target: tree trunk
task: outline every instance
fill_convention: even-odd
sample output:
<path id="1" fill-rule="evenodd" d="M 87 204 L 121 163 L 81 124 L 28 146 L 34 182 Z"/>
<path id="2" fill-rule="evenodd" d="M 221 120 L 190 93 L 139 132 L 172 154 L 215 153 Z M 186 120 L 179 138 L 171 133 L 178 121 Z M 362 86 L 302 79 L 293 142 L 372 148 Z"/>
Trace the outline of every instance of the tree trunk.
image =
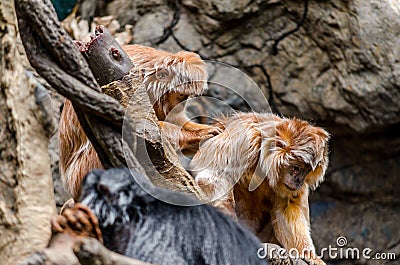
<path id="1" fill-rule="evenodd" d="M 45 111 L 46 95 L 42 93 L 44 88 L 32 77 L 28 76 L 24 65 L 27 61 L 18 49 L 17 30 L 13 0 L 0 0 L 0 82 L 1 86 L 0 99 L 0 217 L 0 250 L 1 264 L 15 264 L 24 259 L 31 253 L 45 247 L 51 235 L 49 218 L 56 214 L 48 151 L 47 152 L 49 137 L 53 129 L 51 124 L 45 122 L 47 115 Z"/>

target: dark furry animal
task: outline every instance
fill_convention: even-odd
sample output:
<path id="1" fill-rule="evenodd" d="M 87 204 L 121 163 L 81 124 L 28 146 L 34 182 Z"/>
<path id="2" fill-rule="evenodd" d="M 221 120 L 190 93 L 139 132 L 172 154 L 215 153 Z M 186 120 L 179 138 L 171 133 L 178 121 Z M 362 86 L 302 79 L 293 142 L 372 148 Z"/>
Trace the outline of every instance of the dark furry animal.
<path id="1" fill-rule="evenodd" d="M 188 264 L 199 265 L 203 264 L 222 265 L 247 265 L 267 264 L 267 261 L 258 259 L 257 252 L 262 243 L 248 230 L 235 222 L 216 209 L 208 205 L 190 206 L 179 206 L 168 204 L 155 198 L 147 193 L 132 176 L 128 169 L 111 169 L 106 171 L 100 170 L 94 170 L 85 177 L 81 198 L 82 204 L 86 204 L 98 218 L 105 246 L 114 251 L 140 260 L 161 265 L 183 265 Z M 167 196 L 189 201 L 194 199 L 178 193 L 150 186 L 145 189 L 150 189 L 154 192 Z M 145 178 L 138 173 L 133 173 L 137 177 Z"/>

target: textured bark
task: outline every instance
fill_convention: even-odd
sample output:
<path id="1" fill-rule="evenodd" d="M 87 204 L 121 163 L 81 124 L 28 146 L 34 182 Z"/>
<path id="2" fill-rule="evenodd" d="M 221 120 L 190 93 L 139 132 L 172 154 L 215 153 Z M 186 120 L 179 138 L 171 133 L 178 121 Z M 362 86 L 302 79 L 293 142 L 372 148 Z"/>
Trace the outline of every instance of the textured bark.
<path id="1" fill-rule="evenodd" d="M 128 115 L 134 116 L 134 131 L 136 135 L 135 145 L 136 156 L 146 173 L 155 185 L 165 187 L 174 190 L 193 193 L 200 199 L 205 198 L 202 191 L 196 185 L 192 177 L 181 165 L 178 157 L 168 140 L 164 139 L 160 129 L 156 115 L 146 91 L 142 84 L 142 77 L 140 73 L 136 72 L 132 72 L 120 80 L 115 81 L 107 85 L 102 87 L 104 93 L 115 98 L 127 109 Z M 123 137 L 126 137 L 129 132 L 124 127 L 123 132 Z"/>
<path id="2" fill-rule="evenodd" d="M 13 1 L 0 1 L 0 82 L 1 86 L 0 95 L 0 233 L 0 250 L 1 264 L 16 264 L 32 252 L 45 247 L 50 237 L 50 217 L 56 214 L 54 201 L 53 186 L 50 170 L 50 163 L 47 148 L 49 137 L 54 131 L 54 124 L 48 123 L 47 118 L 51 117 L 47 112 L 46 92 L 31 75 L 28 75 L 25 69 L 27 62 L 23 55 L 19 53 L 18 46 L 16 22 L 13 5 Z"/>
<path id="3" fill-rule="evenodd" d="M 24 261 L 21 265 L 89 265 L 93 264 L 100 265 L 151 265 L 151 264 L 130 258 L 111 251 L 107 249 L 97 240 L 93 238 L 87 238 L 72 236 L 69 234 L 64 233 L 58 235 L 53 238 L 48 248 L 34 253 Z"/>
<path id="4" fill-rule="evenodd" d="M 128 73 L 133 66 L 133 64 L 129 57 L 122 49 L 118 43 L 111 34 L 109 30 L 100 24 L 95 30 L 95 35 L 92 35 L 91 40 L 86 44 L 80 41 L 75 42 L 88 63 L 91 70 L 100 86 L 105 85 L 121 78 Z"/>
<path id="5" fill-rule="evenodd" d="M 50 1 L 16 1 L 16 7 L 20 32 L 28 57 L 32 65 L 49 84 L 61 94 L 71 100 L 80 122 L 86 134 L 91 141 L 104 167 L 121 167 L 126 165 L 125 157 L 132 161 L 136 170 L 144 172 L 131 151 L 130 143 L 123 142 L 121 131 L 124 120 L 124 109 L 116 100 L 101 93 L 98 85 L 86 62 L 71 39 L 61 27 Z M 132 126 L 130 119 L 125 119 L 126 126 Z"/>
<path id="6" fill-rule="evenodd" d="M 105 167 L 127 166 L 126 158 L 131 162 L 130 166 L 140 171 L 145 172 L 134 156 L 133 125 L 132 121 L 124 116 L 125 111 L 118 101 L 101 93 L 100 89 L 87 64 L 81 56 L 71 40 L 61 28 L 48 1 L 16 1 L 16 7 L 20 32 L 30 62 L 52 87 L 71 100 L 84 129 L 99 155 Z M 23 61 L 13 60 L 16 55 L 15 44 L 16 32 L 14 28 L 8 31 L 13 33 L 14 42 L 4 42 L 2 53 L 4 60 L 3 81 L 6 87 L 2 91 L 2 95 L 7 102 L 8 109 L 14 118 L 7 127 L 11 134 L 16 134 L 15 142 L 7 141 L 4 149 L 9 152 L 16 149 L 22 151 L 16 153 L 15 160 L 6 157 L 12 164 L 10 168 L 10 177 L 5 178 L 15 190 L 5 189 L 5 204 L 1 205 L 4 218 L 5 235 L 2 239 L 2 250 L 7 264 L 13 264 L 33 251 L 44 247 L 49 237 L 49 227 L 44 225 L 55 211 L 49 167 L 49 160 L 47 152 L 48 133 L 44 132 L 42 119 L 32 120 L 34 110 L 27 100 L 33 100 L 32 89 L 22 90 L 20 82 L 11 82 L 11 77 L 19 76 L 16 80 L 23 80 L 28 83 L 27 79 L 23 73 L 23 66 L 12 63 Z M 74 251 L 81 264 L 144 264 L 98 248 L 94 244 L 79 245 Z M 48 249 L 34 255 L 27 263 L 42 264 L 49 258 Z M 166 156 L 160 144 L 161 138 L 158 129 L 149 133 L 159 133 L 153 139 L 159 155 Z M 53 254 L 60 263 L 53 264 L 78 264 L 74 261 L 70 261 L 58 250 Z M 172 163 L 165 163 L 168 168 L 161 167 L 166 171 L 177 172 L 170 169 L 176 166 Z M 34 133 L 40 141 L 31 141 L 27 132 Z M 127 128 L 128 136 L 125 136 L 126 142 L 122 136 L 123 123 Z M 16 236 L 25 245 L 21 246 L 15 243 Z M 37 179 L 41 172 L 47 172 L 47 176 Z M 38 157 L 40 149 L 43 149 L 45 157 Z M 36 114 L 45 111 L 45 107 L 38 108 Z M 32 204 L 41 206 L 39 211 L 36 207 L 28 208 Z M 63 249 L 67 243 L 61 238 L 61 245 Z M 16 216 L 10 213 L 15 210 L 20 210 Z M 6 200 L 10 200 L 16 205 L 8 205 Z M 40 122 L 41 127 L 33 128 Z M 182 169 L 182 174 L 190 175 Z M 33 244 L 25 244 L 28 239 Z M 92 255 L 90 251 L 99 251 Z M 148 98 L 144 103 L 149 105 Z M 37 163 L 27 163 L 33 160 Z M 50 192 L 43 192 L 47 188 Z M 25 108 L 19 105 L 24 104 Z"/>
<path id="7" fill-rule="evenodd" d="M 141 122 L 134 124 L 130 116 L 125 114 L 125 109 L 118 101 L 101 93 L 94 76 L 73 42 L 61 27 L 58 21 L 49 1 L 22 1 L 16 1 L 16 6 L 21 37 L 31 64 L 45 78 L 49 84 L 61 94 L 71 100 L 80 122 L 85 132 L 98 154 L 103 166 L 107 168 L 128 166 L 143 173 L 146 173 L 134 154 L 135 146 L 135 128 L 140 130 Z M 183 168 L 174 166 L 179 163 L 177 158 L 165 153 L 162 147 L 161 139 L 151 133 L 160 135 L 156 127 L 149 134 L 153 141 L 152 146 L 157 145 L 153 153 L 148 154 L 156 163 L 156 167 L 166 179 L 175 181 L 178 186 L 162 179 L 163 186 L 196 194 L 199 198 L 203 198 L 200 189 L 195 187 L 193 179 Z M 143 104 L 143 99 L 140 99 L 141 106 L 148 105 L 136 113 L 132 113 L 132 116 L 147 116 L 149 112 L 145 111 L 151 105 L 146 94 L 147 101 Z M 129 82 L 128 86 L 135 83 Z M 170 162 L 171 157 L 174 161 Z"/>

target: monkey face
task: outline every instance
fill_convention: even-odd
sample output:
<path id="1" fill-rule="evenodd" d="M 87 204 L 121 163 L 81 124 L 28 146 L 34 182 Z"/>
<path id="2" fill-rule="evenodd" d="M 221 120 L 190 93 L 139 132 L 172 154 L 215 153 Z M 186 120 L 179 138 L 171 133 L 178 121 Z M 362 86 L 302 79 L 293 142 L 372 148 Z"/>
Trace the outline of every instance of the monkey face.
<path id="1" fill-rule="evenodd" d="M 102 227 L 113 226 L 116 224 L 121 223 L 121 224 L 130 222 L 136 215 L 135 213 L 137 208 L 142 204 L 144 204 L 154 199 L 142 189 L 131 174 L 128 169 L 111 169 L 106 171 L 102 170 L 94 170 L 87 174 L 83 182 L 83 187 L 80 201 L 91 209 L 97 217 Z"/>
<path id="2" fill-rule="evenodd" d="M 81 203 L 87 206 L 95 214 L 99 221 L 99 225 L 102 233 L 105 246 L 110 249 L 119 253 L 123 253 L 126 248 L 129 238 L 134 232 L 140 215 L 139 210 L 140 197 L 147 196 L 135 181 L 128 169 L 111 169 L 106 171 L 102 170 L 94 170 L 87 174 L 83 182 L 82 188 Z"/>
<path id="3" fill-rule="evenodd" d="M 305 181 L 307 176 L 312 170 L 311 166 L 308 165 L 303 163 L 294 162 L 289 165 L 282 168 L 282 181 L 284 186 L 291 191 L 296 191 L 300 189 L 303 185 Z"/>
<path id="4" fill-rule="evenodd" d="M 305 184 L 312 189 L 315 189 L 322 180 L 326 170 L 328 162 L 328 155 L 327 157 L 329 135 L 325 130 L 311 125 L 307 122 L 296 119 L 289 119 L 275 118 L 275 123 L 276 127 L 275 136 L 268 138 L 262 143 L 259 163 L 263 174 L 267 176 L 269 186 L 279 192 L 283 196 L 290 195 L 294 192 L 297 193 Z"/>
<path id="5" fill-rule="evenodd" d="M 164 94 L 158 99 L 151 99 L 154 106 L 153 106 L 156 111 L 157 118 L 160 120 L 166 120 L 167 116 L 172 114 L 173 115 L 179 113 L 183 111 L 185 107 L 186 101 L 189 97 L 189 95 L 180 93 L 178 92 L 169 92 Z"/>
<path id="6" fill-rule="evenodd" d="M 185 104 L 187 102 L 184 102 L 188 99 L 189 95 L 184 94 L 176 92 L 171 92 L 169 93 L 168 94 L 168 98 L 167 96 L 168 104 L 170 109 L 167 111 L 169 112 L 173 110 L 175 112 L 180 112 L 184 110 Z"/>

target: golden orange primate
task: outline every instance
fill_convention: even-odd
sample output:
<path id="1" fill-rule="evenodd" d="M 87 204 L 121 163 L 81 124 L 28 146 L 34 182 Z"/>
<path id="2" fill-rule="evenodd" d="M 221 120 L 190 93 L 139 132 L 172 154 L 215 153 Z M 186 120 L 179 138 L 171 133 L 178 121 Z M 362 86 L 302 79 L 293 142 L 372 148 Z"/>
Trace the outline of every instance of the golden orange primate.
<path id="1" fill-rule="evenodd" d="M 275 242 L 287 249 L 295 248 L 308 259 L 316 264 L 325 264 L 321 259 L 312 256 L 315 250 L 310 233 L 310 225 L 308 195 L 310 189 L 314 190 L 323 180 L 328 164 L 328 145 L 329 135 L 325 130 L 298 119 L 289 119 L 270 114 L 240 113 L 230 117 L 221 119 L 217 125 L 225 129 L 222 133 L 202 143 L 198 152 L 193 158 L 191 166 L 196 174 L 196 181 L 216 206 L 246 225 L 265 242 Z"/>
<path id="2" fill-rule="evenodd" d="M 185 100 L 191 96 L 200 95 L 207 86 L 208 75 L 204 61 L 195 53 L 182 51 L 175 54 L 140 45 L 128 45 L 123 48 L 134 64 L 134 69 L 140 71 L 143 76 L 143 82 L 161 126 L 167 139 L 178 139 L 178 148 L 193 151 L 200 141 L 211 137 L 221 132 L 218 128 L 189 121 L 185 113 Z M 59 130 L 60 162 L 60 168 L 63 181 L 66 188 L 76 201 L 79 197 L 80 188 L 84 175 L 94 168 L 102 168 L 99 158 L 79 123 L 70 101 L 66 99 L 60 119 Z"/>

